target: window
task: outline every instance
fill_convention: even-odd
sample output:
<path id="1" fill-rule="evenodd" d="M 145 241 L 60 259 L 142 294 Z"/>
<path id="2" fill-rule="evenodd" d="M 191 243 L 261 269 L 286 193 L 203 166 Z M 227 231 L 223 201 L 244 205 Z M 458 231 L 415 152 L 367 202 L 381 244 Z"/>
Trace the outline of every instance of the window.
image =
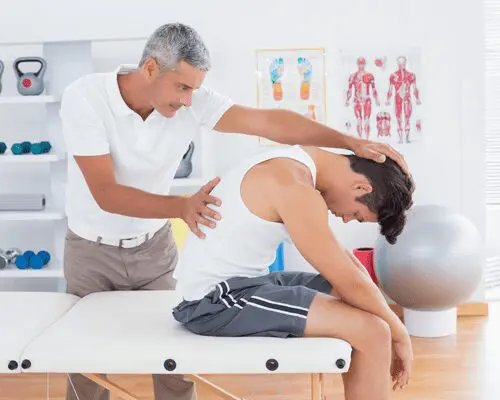
<path id="1" fill-rule="evenodd" d="M 484 0 L 485 32 L 485 79 L 486 137 L 486 205 L 500 205 L 500 0 Z"/>

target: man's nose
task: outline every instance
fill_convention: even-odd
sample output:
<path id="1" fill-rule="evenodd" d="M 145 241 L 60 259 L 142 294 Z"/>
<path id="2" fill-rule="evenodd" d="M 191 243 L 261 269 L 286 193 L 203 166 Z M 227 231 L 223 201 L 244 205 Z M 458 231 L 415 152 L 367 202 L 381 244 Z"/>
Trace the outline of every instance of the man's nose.
<path id="1" fill-rule="evenodd" d="M 190 94 L 187 94 L 180 99 L 181 104 L 184 106 L 189 107 L 192 105 L 192 93 L 188 93 Z"/>

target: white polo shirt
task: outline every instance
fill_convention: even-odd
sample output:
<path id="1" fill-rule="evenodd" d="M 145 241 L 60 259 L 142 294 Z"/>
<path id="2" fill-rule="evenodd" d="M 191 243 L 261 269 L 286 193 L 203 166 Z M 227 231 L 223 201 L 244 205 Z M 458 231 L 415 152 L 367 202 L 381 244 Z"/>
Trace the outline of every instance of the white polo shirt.
<path id="1" fill-rule="evenodd" d="M 165 224 L 166 219 L 148 219 L 136 218 L 105 212 L 98 206 L 91 193 L 81 171 L 73 158 L 74 155 L 101 155 L 110 153 L 113 159 L 116 179 L 118 183 L 140 189 L 155 194 L 168 195 L 176 170 L 191 141 L 200 131 L 201 127 L 212 129 L 223 114 L 232 104 L 231 100 L 206 87 L 202 87 L 194 92 L 191 108 L 182 107 L 173 118 L 167 118 L 155 111 L 145 120 L 129 108 L 123 100 L 118 87 L 117 73 L 126 73 L 130 67 L 121 65 L 115 71 L 108 73 L 94 73 L 80 78 L 67 87 L 63 94 L 60 113 L 68 157 L 68 177 L 66 195 L 66 211 L 68 219 L 68 227 L 77 234 L 115 238 L 127 238 L 158 230 Z"/>

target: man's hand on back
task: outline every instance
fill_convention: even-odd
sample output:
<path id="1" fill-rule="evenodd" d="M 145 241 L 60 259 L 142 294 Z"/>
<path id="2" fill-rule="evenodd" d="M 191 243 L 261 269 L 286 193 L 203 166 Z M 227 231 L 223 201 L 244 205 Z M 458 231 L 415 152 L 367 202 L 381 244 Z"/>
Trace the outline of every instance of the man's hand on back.
<path id="1" fill-rule="evenodd" d="M 217 206 L 221 205 L 221 200 L 209 194 L 220 181 L 220 178 L 217 177 L 206 184 L 195 194 L 185 199 L 181 213 L 181 217 L 186 223 L 194 234 L 201 238 L 205 238 L 205 234 L 199 229 L 198 225 L 199 223 L 211 228 L 215 228 L 216 224 L 213 220 L 220 220 L 220 214 L 207 206 L 209 204 L 213 204 Z"/>

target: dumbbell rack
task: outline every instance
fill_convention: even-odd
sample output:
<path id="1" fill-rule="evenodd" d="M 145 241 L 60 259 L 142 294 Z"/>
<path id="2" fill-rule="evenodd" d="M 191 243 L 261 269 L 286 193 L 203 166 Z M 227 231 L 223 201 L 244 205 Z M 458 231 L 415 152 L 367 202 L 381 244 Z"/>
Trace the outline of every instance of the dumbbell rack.
<path id="1" fill-rule="evenodd" d="M 20 269 L 12 264 L 0 271 L 0 290 L 62 290 L 65 285 L 62 260 L 64 251 L 64 237 L 67 227 L 64 208 L 66 173 L 66 163 L 65 146 L 60 125 L 59 113 L 61 96 L 65 87 L 80 76 L 92 72 L 91 50 L 90 42 L 73 42 L 52 42 L 30 43 L 2 46 L 2 57 L 5 67 L 2 79 L 3 89 L 0 95 L 0 120 L 7 120 L 8 130 L 4 127 L 1 131 L 7 132 L 0 139 L 7 144 L 7 151 L 0 156 L 0 178 L 5 184 L 2 188 L 2 192 L 19 193 L 28 192 L 43 193 L 47 201 L 44 211 L 0 211 L 0 223 L 4 228 L 0 233 L 0 248 L 5 249 L 16 247 L 22 250 L 48 250 L 52 257 L 50 263 L 41 269 Z M 17 80 L 12 65 L 15 58 L 26 55 L 31 56 L 35 55 L 42 56 L 47 62 L 48 67 L 43 79 L 45 87 L 44 93 L 34 96 L 24 96 L 18 93 L 16 87 Z M 25 141 L 38 142 L 48 140 L 52 147 L 48 154 L 28 154 L 14 155 L 11 150 L 12 144 Z M 23 67 L 29 72 L 30 64 Z"/>
<path id="2" fill-rule="evenodd" d="M 0 131 L 0 141 L 7 143 L 7 151 L 0 156 L 0 192 L 43 192 L 48 200 L 44 211 L 0 212 L 0 249 L 17 248 L 23 250 L 47 250 L 51 255 L 51 263 L 39 270 L 21 270 L 12 265 L 0 271 L 0 290 L 38 290 L 61 291 L 65 289 L 63 262 L 64 248 L 67 223 L 64 209 L 67 163 L 65 145 L 61 130 L 59 114 L 61 96 L 66 86 L 79 77 L 94 71 L 92 47 L 98 40 L 59 41 L 28 43 L 0 43 L 0 58 L 5 64 L 0 95 L 0 120 L 2 124 Z M 214 176 L 212 140 L 215 133 L 202 131 L 195 137 L 194 172 L 187 178 L 174 180 L 172 194 L 185 194 L 192 193 Z M 42 56 L 47 62 L 47 70 L 44 78 L 45 92 L 37 96 L 22 96 L 16 90 L 16 79 L 12 66 L 14 59 L 20 56 Z M 39 142 L 47 139 L 52 147 L 49 153 L 35 155 L 31 154 L 15 155 L 11 153 L 11 144 L 24 141 Z M 123 44 L 122 50 L 129 49 L 128 43 L 137 43 L 136 51 L 128 53 L 130 59 L 136 60 L 146 38 L 107 40 L 102 42 L 112 42 L 113 50 Z M 110 71 L 118 66 L 114 64 L 104 69 Z"/>

